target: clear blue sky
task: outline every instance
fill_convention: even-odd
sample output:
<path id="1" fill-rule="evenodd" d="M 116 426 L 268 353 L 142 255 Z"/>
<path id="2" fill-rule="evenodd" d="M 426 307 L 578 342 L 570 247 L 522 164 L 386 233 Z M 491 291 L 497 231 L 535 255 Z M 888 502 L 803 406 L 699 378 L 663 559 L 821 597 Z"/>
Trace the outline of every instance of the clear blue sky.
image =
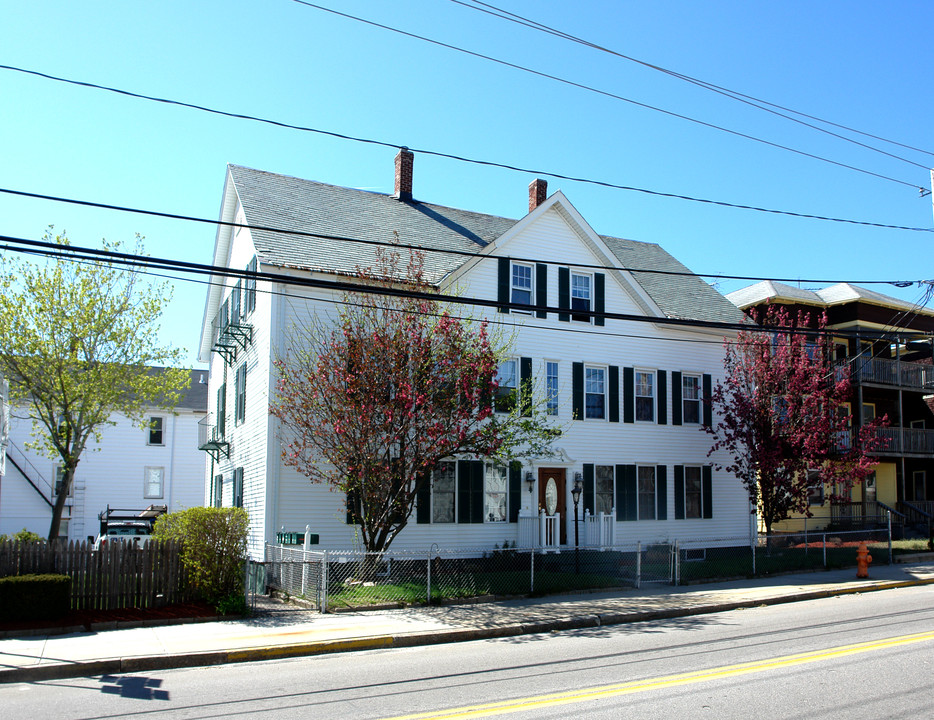
<path id="1" fill-rule="evenodd" d="M 860 138 L 923 167 L 887 157 L 772 116 L 625 60 L 486 15 L 447 0 L 319 0 L 323 5 L 786 146 L 909 183 L 914 188 L 832 165 L 288 1 L 131 3 L 0 1 L 3 21 L 1 64 L 400 145 L 669 193 L 802 213 L 931 229 L 933 205 L 917 189 L 929 186 L 933 155 Z M 934 153 L 931 30 L 934 25 L 934 4 L 923 2 L 538 2 L 494 0 L 495 5 L 649 63 Z M 212 115 L 0 70 L 0 187 L 216 219 L 227 162 L 340 185 L 392 192 L 394 150 Z M 550 179 L 549 190 L 561 189 L 599 233 L 658 243 L 697 273 L 859 281 L 931 279 L 933 233 L 883 229 L 746 211 Z M 49 223 L 83 246 L 144 234 L 149 254 L 210 263 L 215 233 L 212 227 L 0 195 L 0 234 L 38 239 Z M 517 218 L 527 210 L 527 186 L 535 175 L 416 155 L 413 194 L 425 201 Z M 164 338 L 188 349 L 194 365 L 206 288 L 179 281 L 163 327 Z M 870 287 L 906 300 L 918 300 L 921 288 Z M 748 283 L 724 281 L 717 285 L 725 293 Z"/>

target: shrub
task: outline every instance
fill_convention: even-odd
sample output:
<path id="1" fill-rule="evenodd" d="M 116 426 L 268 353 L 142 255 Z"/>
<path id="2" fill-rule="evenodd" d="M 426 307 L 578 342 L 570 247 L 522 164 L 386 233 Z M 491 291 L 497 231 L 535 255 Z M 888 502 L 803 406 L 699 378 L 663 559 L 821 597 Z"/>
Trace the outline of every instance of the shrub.
<path id="1" fill-rule="evenodd" d="M 226 508 L 194 507 L 186 510 L 161 516 L 157 519 L 154 530 L 154 538 L 159 541 L 176 541 L 182 544 L 181 559 L 189 574 L 190 581 L 203 600 L 212 603 L 217 603 L 231 595 L 242 594 L 243 572 L 248 524 L 248 514 L 243 508 Z"/>
<path id="2" fill-rule="evenodd" d="M 47 574 L 39 575 L 34 574 L 0 578 L 0 618 L 6 621 L 42 620 L 59 618 L 67 614 L 70 608 L 71 590 L 71 577 L 64 575 Z"/>
<path id="3" fill-rule="evenodd" d="M 45 540 L 38 534 L 23 528 L 22 530 L 15 533 L 11 536 L 4 535 L 0 535 L 0 541 L 6 541 L 10 540 L 23 543 L 28 542 L 40 542 Z"/>

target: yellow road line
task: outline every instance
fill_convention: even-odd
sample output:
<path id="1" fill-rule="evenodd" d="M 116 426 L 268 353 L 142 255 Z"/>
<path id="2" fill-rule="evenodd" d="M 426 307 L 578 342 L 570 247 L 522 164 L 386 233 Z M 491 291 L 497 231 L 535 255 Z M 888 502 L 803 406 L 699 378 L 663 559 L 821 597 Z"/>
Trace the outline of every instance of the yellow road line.
<path id="1" fill-rule="evenodd" d="M 538 708 L 576 703 L 714 680 L 838 658 L 932 640 L 934 640 L 934 632 L 925 632 L 797 654 L 675 675 L 530 697 L 492 703 L 480 704 L 444 710 L 395 716 L 386 720 L 427 720 L 431 718 L 471 718 L 527 711 Z"/>

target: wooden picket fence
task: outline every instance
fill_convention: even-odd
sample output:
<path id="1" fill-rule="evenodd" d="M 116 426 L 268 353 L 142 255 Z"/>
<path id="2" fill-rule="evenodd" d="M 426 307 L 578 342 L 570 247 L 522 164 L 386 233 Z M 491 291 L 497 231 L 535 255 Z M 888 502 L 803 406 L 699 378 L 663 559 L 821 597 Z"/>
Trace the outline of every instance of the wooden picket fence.
<path id="1" fill-rule="evenodd" d="M 176 543 L 158 543 L 150 540 L 143 544 L 110 542 L 100 551 L 93 551 L 86 541 L 24 543 L 4 540 L 0 545 L 0 577 L 38 573 L 52 573 L 68 575 L 72 578 L 72 608 L 108 610 L 124 608 L 148 608 L 188 601 L 193 598 L 186 571 L 180 560 L 180 546 Z"/>

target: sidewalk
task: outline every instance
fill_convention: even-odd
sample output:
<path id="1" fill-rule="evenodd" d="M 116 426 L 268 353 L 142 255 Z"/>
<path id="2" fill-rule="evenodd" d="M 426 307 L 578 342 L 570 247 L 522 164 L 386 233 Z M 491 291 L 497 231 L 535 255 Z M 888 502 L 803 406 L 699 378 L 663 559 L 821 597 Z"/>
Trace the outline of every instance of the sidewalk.
<path id="1" fill-rule="evenodd" d="M 298 609 L 264 598 L 250 618 L 221 621 L 106 630 L 60 635 L 41 635 L 0 639 L 0 682 L 28 682 L 49 679 L 200 666 L 368 649 L 400 647 L 483 639 L 705 614 L 758 605 L 776 604 L 836 595 L 934 583 L 934 561 L 909 565 L 872 566 L 870 580 L 856 580 L 854 569 L 798 574 L 688 586 L 650 585 L 642 588 L 485 603 L 327 614 Z"/>

